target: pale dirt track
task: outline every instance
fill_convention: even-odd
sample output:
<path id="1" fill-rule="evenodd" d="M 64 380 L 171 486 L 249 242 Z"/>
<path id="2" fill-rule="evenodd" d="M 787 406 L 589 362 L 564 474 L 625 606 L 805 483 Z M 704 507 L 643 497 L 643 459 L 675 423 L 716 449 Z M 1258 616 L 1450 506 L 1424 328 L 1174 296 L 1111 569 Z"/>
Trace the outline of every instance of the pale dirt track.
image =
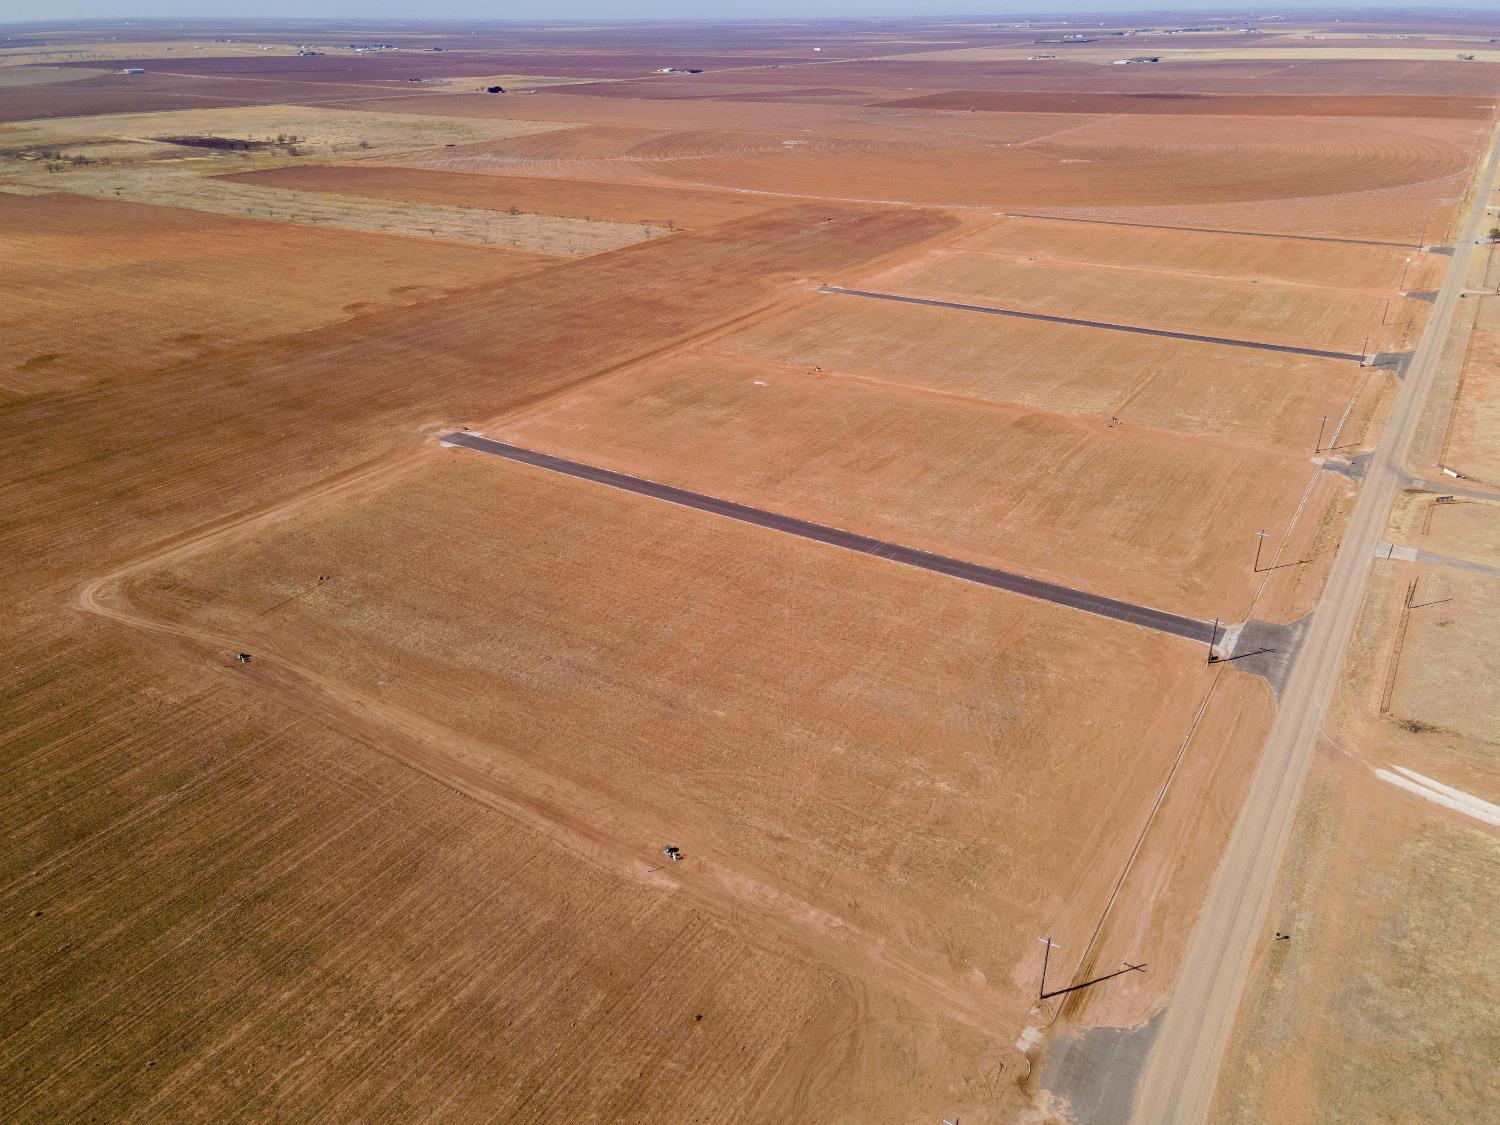
<path id="1" fill-rule="evenodd" d="M 1289 677 L 1272 731 L 1194 936 L 1137 1094 L 1132 1120 L 1143 1125 L 1194 1125 L 1207 1119 L 1220 1067 L 1257 942 L 1270 939 L 1262 924 L 1322 718 L 1360 606 L 1375 547 L 1383 533 L 1395 492 L 1405 477 L 1402 463 L 1436 372 L 1446 330 L 1463 287 L 1472 245 L 1482 228 L 1500 154 L 1492 134 L 1490 150 L 1475 188 L 1470 212 L 1431 317 L 1411 363 L 1381 441 L 1372 458 L 1359 499 L 1305 641 Z"/>

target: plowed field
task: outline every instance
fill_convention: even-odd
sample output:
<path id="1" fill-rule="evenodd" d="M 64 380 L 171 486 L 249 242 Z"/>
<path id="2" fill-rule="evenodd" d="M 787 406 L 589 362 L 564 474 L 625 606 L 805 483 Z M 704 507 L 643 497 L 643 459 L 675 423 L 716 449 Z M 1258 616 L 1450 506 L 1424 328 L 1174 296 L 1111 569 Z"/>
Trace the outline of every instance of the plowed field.
<path id="1" fill-rule="evenodd" d="M 409 305 L 460 289 L 492 284 L 538 268 L 546 258 L 500 250 L 416 249 L 405 239 L 322 231 L 61 195 L 27 197 L 0 194 L 0 221 L 7 229 L 7 268 L 0 272 L 0 388 L 18 395 L 82 386 L 117 373 L 150 371 L 177 362 L 223 363 L 246 345 L 268 338 L 301 334 L 378 310 Z"/>
<path id="2" fill-rule="evenodd" d="M 898 388 L 808 376 L 743 360 L 685 357 L 600 383 L 490 435 L 518 444 L 776 511 L 1198 617 L 1237 619 L 1255 582 L 1245 558 L 1256 529 L 1285 525 L 1307 475 L 1302 467 L 1265 458 L 1260 451 L 1184 439 L 1050 413 L 910 395 Z"/>
<path id="3" fill-rule="evenodd" d="M 1015 309 L 1230 338 L 1360 354 L 1365 338 L 1377 335 L 1385 299 L 1369 292 L 1302 286 L 1251 278 L 1194 277 L 1132 267 L 1103 268 L 1042 259 L 1017 258 L 956 250 L 937 253 L 920 262 L 861 279 L 857 287 L 1008 309 Z"/>
<path id="4" fill-rule="evenodd" d="M 1298 456 L 1311 451 L 1318 415 L 1339 414 L 1363 374 L 1349 362 L 1221 347 L 1091 329 L 985 317 L 960 311 L 822 296 L 776 319 L 763 321 L 713 343 L 715 350 L 752 361 L 763 360 L 834 378 L 848 378 L 1085 416 L 1097 422 L 1113 415 L 1134 426 L 1223 439 Z"/>

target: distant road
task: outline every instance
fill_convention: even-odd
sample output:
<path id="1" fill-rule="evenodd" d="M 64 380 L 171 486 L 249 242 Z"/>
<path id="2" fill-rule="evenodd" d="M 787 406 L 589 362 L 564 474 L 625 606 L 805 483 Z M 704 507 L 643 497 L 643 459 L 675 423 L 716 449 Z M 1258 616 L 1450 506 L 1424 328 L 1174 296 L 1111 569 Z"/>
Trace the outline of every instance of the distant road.
<path id="1" fill-rule="evenodd" d="M 1207 1120 L 1219 1072 L 1256 947 L 1271 941 L 1264 924 L 1281 856 L 1291 832 L 1302 783 L 1363 595 L 1372 557 L 1385 529 L 1395 492 L 1407 478 L 1401 467 L 1434 378 L 1449 323 L 1464 282 L 1474 241 L 1480 235 L 1500 156 L 1492 135 L 1491 150 L 1475 186 L 1472 207 L 1433 312 L 1407 371 L 1379 446 L 1372 455 L 1356 507 L 1305 638 L 1291 669 L 1270 735 L 1190 945 L 1137 1093 L 1132 1120 L 1140 1125 L 1199 1125 Z"/>
<path id="2" fill-rule="evenodd" d="M 1210 623 L 905 546 L 534 451 L 460 431 L 443 437 L 444 442 L 743 522 L 975 583 L 989 586 L 1206 644 L 1214 639 L 1214 626 Z"/>
<path id="3" fill-rule="evenodd" d="M 824 285 L 820 292 L 936 307 L 1049 323 L 1077 326 L 1202 343 L 1322 358 L 1362 362 L 1366 358 L 1359 354 L 1316 349 L 1231 338 L 1224 338 L 1152 328 L 955 302 Z"/>

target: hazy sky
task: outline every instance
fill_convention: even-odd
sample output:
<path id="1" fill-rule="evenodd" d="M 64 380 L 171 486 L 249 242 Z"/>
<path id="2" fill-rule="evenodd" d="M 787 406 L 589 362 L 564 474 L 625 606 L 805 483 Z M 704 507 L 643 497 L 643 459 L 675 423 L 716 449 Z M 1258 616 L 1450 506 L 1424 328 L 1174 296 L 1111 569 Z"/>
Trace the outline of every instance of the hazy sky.
<path id="1" fill-rule="evenodd" d="M 421 19 L 584 19 L 739 18 L 767 17 L 988 15 L 1156 10 L 1247 10 L 1247 5 L 1201 0 L 1145 0 L 1133 5 L 1089 0 L 1033 0 L 1029 3 L 988 0 L 708 0 L 506 0 L 263 0 L 0 0 L 0 22 L 99 18 L 199 18 L 204 17 Z M 1366 0 L 1359 8 L 1418 7 L 1421 0 Z M 1328 3 L 1281 1 L 1260 11 L 1302 7 L 1327 7 Z M 1500 10 L 1500 0 L 1472 0 L 1462 8 Z"/>

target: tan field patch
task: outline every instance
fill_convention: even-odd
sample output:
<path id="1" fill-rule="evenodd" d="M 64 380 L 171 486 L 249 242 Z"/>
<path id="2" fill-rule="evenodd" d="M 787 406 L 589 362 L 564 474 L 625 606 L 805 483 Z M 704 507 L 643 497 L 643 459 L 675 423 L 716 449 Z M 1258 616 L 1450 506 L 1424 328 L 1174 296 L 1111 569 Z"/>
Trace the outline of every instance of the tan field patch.
<path id="1" fill-rule="evenodd" d="M 1016 408 L 989 407 L 774 369 L 747 360 L 686 356 L 640 368 L 570 395 L 546 410 L 489 432 L 506 441 L 744 503 L 1185 614 L 1234 620 L 1243 612 L 1254 584 L 1247 553 L 1255 529 L 1282 526 L 1308 477 L 1306 467 L 1267 459 L 1259 449 L 1234 448 Z"/>
<path id="2" fill-rule="evenodd" d="M 1471 333 L 1469 349 L 1463 360 L 1462 380 L 1453 411 L 1451 426 L 1441 454 L 1441 462 L 1486 484 L 1500 484 L 1500 375 L 1496 374 L 1500 359 L 1500 332 L 1482 325 Z"/>
<path id="3" fill-rule="evenodd" d="M 1500 968 L 1490 936 L 1499 922 L 1494 907 L 1500 848 L 1494 833 L 1399 790 L 1376 777 L 1368 760 L 1352 760 L 1327 746 L 1314 759 L 1303 797 L 1317 815 L 1301 817 L 1277 886 L 1271 926 L 1291 930 L 1292 940 L 1263 946 L 1246 988 L 1246 999 L 1219 1084 L 1211 1119 L 1232 1122 L 1321 1119 L 1438 1121 L 1467 1119 L 1500 1096 L 1489 1060 L 1497 1029 L 1491 997 L 1500 986 Z"/>
<path id="4" fill-rule="evenodd" d="M 1413 281 L 1419 255 L 1416 248 L 1387 247 L 1083 223 L 1057 222 L 1010 218 L 958 243 L 965 248 L 1015 256 L 1220 277 L 1282 281 L 1303 285 L 1379 291 L 1385 295 L 1401 286 L 1404 272 Z"/>
<path id="5" fill-rule="evenodd" d="M 45 174 L 30 170 L 23 183 L 82 195 L 298 225 L 426 239 L 477 246 L 490 246 L 553 257 L 577 257 L 613 250 L 670 234 L 666 228 L 437 204 L 394 202 L 268 186 L 212 174 L 192 160 L 168 164 L 100 165 Z"/>
<path id="6" fill-rule="evenodd" d="M 260 114 L 239 110 L 198 110 L 24 123 L 5 134 L 13 146 L 0 159 L 0 174 L 23 186 L 282 222 L 364 232 L 379 232 L 564 257 L 584 256 L 630 245 L 667 232 L 642 225 L 538 215 L 429 202 L 384 200 L 268 186 L 222 175 L 234 168 L 281 167 L 317 152 L 373 155 L 432 142 L 427 120 L 295 107 L 256 107 Z M 435 132 L 467 143 L 488 132 L 460 123 Z M 553 127 L 499 122 L 498 135 L 514 135 Z M 274 121 L 264 134 L 247 123 Z M 106 127 L 122 140 L 111 140 L 99 132 Z"/>
<path id="7" fill-rule="evenodd" d="M 1441 730 L 1491 745 L 1500 744 L 1500 648 L 1493 643 L 1500 625 L 1500 578 L 1450 567 L 1420 565 L 1412 572 L 1419 582 L 1394 659 L 1398 662 L 1391 687 L 1390 708 L 1393 716 L 1426 729 Z"/>
<path id="8" fill-rule="evenodd" d="M 450 142 L 460 144 L 567 128 L 565 124 L 499 120 L 478 120 L 288 105 L 166 110 L 152 113 L 102 115 L 7 123 L 0 138 L 7 146 L 107 139 L 152 140 L 162 137 L 207 137 L 253 141 L 272 141 L 279 135 L 295 136 L 309 154 L 377 154 Z"/>
<path id="9" fill-rule="evenodd" d="M 777 205 L 777 201 L 715 192 L 679 190 L 630 184 L 446 171 L 425 166 L 410 168 L 366 164 L 328 166 L 289 166 L 235 175 L 235 181 L 302 192 L 322 192 L 416 203 L 503 210 L 514 208 L 526 214 L 551 215 L 647 225 L 660 229 L 705 227 L 756 213 Z"/>
<path id="10" fill-rule="evenodd" d="M 939 250 L 917 261 L 857 280 L 851 287 L 1192 333 L 1361 354 L 1365 339 L 1378 333 L 1385 300 L 1372 294 L 1250 280 L 1143 273 L 1135 270 L 1086 266 L 1040 259 L 1020 260 L 957 250 Z"/>
<path id="11" fill-rule="evenodd" d="M 1393 523 L 1389 536 L 1392 542 L 1454 558 L 1492 565 L 1500 565 L 1500 498 L 1490 501 L 1464 496 L 1453 496 L 1446 502 L 1438 502 L 1438 495 L 1430 492 L 1409 492 L 1399 497 L 1392 519 Z"/>
<path id="12" fill-rule="evenodd" d="M 1340 415 L 1363 373 L 1351 362 L 1202 345 L 1162 338 L 983 316 L 969 312 L 821 295 L 784 315 L 714 341 L 714 349 L 752 362 L 760 358 L 833 377 L 842 376 L 1087 416 L 1097 421 L 1114 415 L 1128 425 L 1258 444 L 1281 453 L 1310 455 L 1318 415 Z"/>
<path id="13" fill-rule="evenodd" d="M 0 275 L 0 386 L 20 395 L 77 386 L 129 371 L 143 372 L 173 362 L 224 355 L 268 337 L 292 335 L 461 288 L 496 282 L 547 265 L 547 258 L 438 246 L 421 252 L 403 240 L 264 225 L 228 218 L 211 218 L 117 202 L 53 195 L 41 197 L 0 196 L 0 222 L 7 230 L 7 267 Z"/>
<path id="14" fill-rule="evenodd" d="M 427 78 L 421 80 L 422 91 L 462 92 L 485 91 L 489 86 L 498 85 L 503 87 L 507 93 L 523 90 L 534 90 L 589 82 L 593 79 L 506 73 L 487 76 L 475 77 L 470 76 Z"/>

